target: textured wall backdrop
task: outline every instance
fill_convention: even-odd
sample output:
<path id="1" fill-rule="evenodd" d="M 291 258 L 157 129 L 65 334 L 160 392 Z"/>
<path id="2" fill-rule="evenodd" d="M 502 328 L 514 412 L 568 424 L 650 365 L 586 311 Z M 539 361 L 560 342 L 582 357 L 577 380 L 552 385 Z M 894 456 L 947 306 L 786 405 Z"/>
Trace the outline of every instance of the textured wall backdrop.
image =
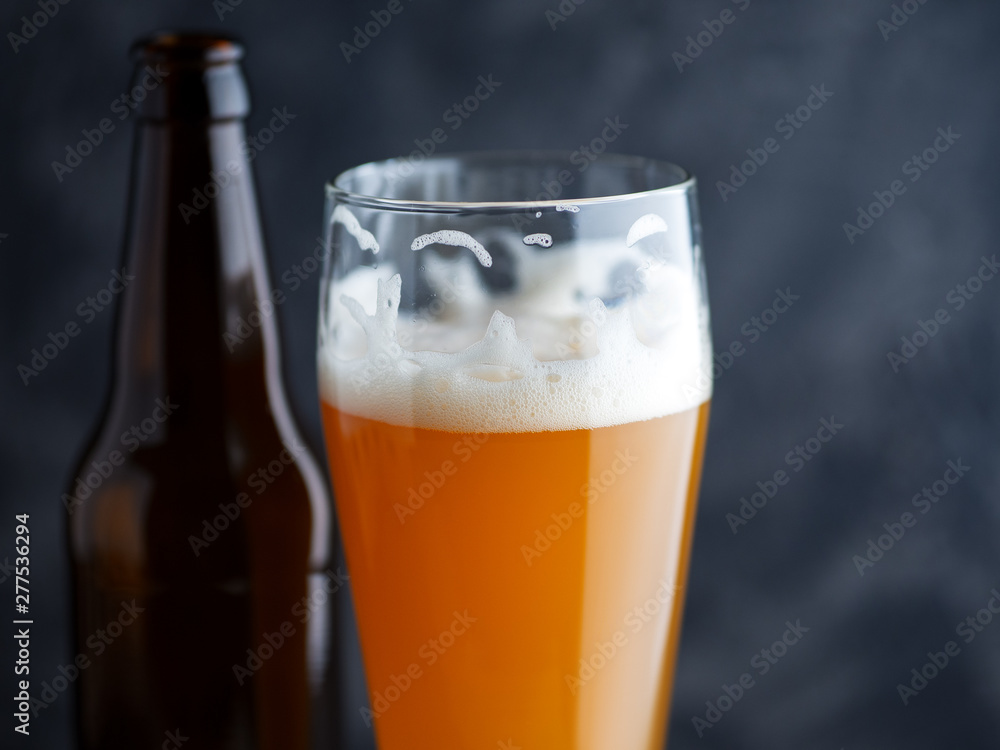
<path id="1" fill-rule="evenodd" d="M 0 121 L 0 414 L 0 563 L 13 562 L 14 512 L 32 513 L 35 680 L 51 679 L 71 657 L 61 494 L 107 385 L 112 315 L 103 311 L 27 386 L 16 371 L 119 267 L 132 122 L 125 119 L 70 173 L 51 166 L 117 105 L 131 74 L 125 52 L 132 38 L 159 27 L 219 29 L 243 37 L 255 106 L 251 133 L 265 125 L 274 106 L 296 116 L 254 162 L 268 234 L 273 281 L 311 252 L 321 223 L 323 180 L 358 162 L 411 152 L 486 75 L 501 84 L 448 138 L 442 149 L 577 148 L 599 135 L 608 117 L 627 125 L 612 149 L 674 160 L 698 175 L 718 372 L 671 731 L 671 749 L 995 749 L 1000 736 L 1000 625 L 985 607 L 1000 582 L 1000 281 L 990 269 L 1000 251 L 998 159 L 1000 8 L 988 0 L 845 0 L 841 2 L 521 0 L 403 1 L 403 12 L 349 62 L 341 48 L 384 2 L 186 0 L 152 3 L 69 0 L 29 39 L 22 18 L 41 12 L 38 0 L 7 0 L 0 12 L 2 117 Z M 290 392 L 314 440 L 319 438 L 313 360 L 317 279 L 311 276 L 281 310 Z M 31 739 L 14 738 L 8 711 L 0 724 L 1 746 L 64 747 L 72 702 L 61 698 L 35 722 Z M 898 688 L 951 640 L 959 654 L 905 704 Z M 6 699 L 12 695 L 13 650 L 2 626 L 0 662 Z M 876 548 L 885 525 L 903 534 L 879 560 Z M 0 573 L 0 612 L 14 595 L 6 567 Z M 805 630 L 789 648 L 770 649 L 790 626 Z M 746 672 L 754 681 L 733 704 L 725 696 Z M 781 293 L 794 299 L 785 313 L 766 312 Z M 839 425 L 829 442 L 813 441 L 825 421 Z M 950 463 L 964 467 L 954 485 L 941 484 Z M 774 496 L 746 507 L 760 485 Z M 782 487 L 767 484 L 781 470 L 789 479 Z M 916 525 L 894 527 L 909 510 Z"/>

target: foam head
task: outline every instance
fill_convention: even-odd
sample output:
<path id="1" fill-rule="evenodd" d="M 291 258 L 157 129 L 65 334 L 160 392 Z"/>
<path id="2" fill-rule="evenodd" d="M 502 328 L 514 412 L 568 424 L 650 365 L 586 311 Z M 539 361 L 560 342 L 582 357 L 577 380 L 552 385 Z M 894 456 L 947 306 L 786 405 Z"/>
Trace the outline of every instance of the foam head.
<path id="1" fill-rule="evenodd" d="M 331 284 L 321 325 L 319 362 L 323 400 L 342 411 L 392 424 L 457 432 L 528 432 L 598 428 L 661 417 L 697 406 L 711 397 L 711 359 L 707 310 L 691 235 L 671 239 L 668 220 L 647 212 L 636 219 L 618 240 L 560 242 L 547 233 L 500 233 L 485 243 L 464 232 L 442 230 L 418 235 L 409 247 L 422 251 L 420 281 L 430 289 L 431 306 L 400 311 L 404 278 L 392 260 L 373 266 L 358 266 Z M 504 291 L 490 290 L 481 277 L 494 261 L 487 247 L 501 249 L 518 282 Z M 348 233 L 379 247 L 353 216 L 342 215 Z M 436 243 L 469 250 L 442 256 L 433 252 Z M 558 212 L 574 213 L 560 203 Z M 673 242 L 670 252 L 657 251 Z"/>

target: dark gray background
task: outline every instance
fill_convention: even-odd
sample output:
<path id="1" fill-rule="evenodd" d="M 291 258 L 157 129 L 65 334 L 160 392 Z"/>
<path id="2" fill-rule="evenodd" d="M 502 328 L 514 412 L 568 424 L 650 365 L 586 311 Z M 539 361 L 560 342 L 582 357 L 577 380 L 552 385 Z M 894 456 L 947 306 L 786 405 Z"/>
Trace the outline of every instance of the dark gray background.
<path id="1" fill-rule="evenodd" d="M 61 493 L 107 387 L 111 314 L 101 314 L 26 388 L 15 371 L 119 267 L 132 122 L 124 122 L 61 184 L 49 166 L 104 116 L 130 80 L 125 51 L 133 38 L 159 26 L 220 29 L 244 37 L 256 109 L 250 131 L 264 127 L 274 106 L 297 117 L 254 162 L 267 227 L 273 279 L 310 253 L 321 225 L 323 180 L 356 163 L 408 152 L 442 122 L 442 112 L 475 90 L 477 76 L 491 74 L 503 84 L 446 142 L 445 150 L 535 147 L 575 149 L 599 134 L 606 116 L 629 125 L 612 149 L 675 160 L 699 176 L 716 351 L 745 338 L 740 329 L 787 287 L 801 298 L 717 380 L 671 731 L 671 748 L 874 749 L 996 748 L 1000 737 L 1000 624 L 991 623 L 968 646 L 955 636 L 955 625 L 984 606 L 1000 579 L 999 473 L 1000 280 L 990 282 L 958 313 L 944 299 L 998 249 L 998 7 L 987 0 L 929 0 L 886 41 L 876 23 L 893 13 L 889 2 L 749 2 L 606 2 L 587 0 L 553 30 L 545 14 L 557 1 L 412 2 L 348 65 L 337 46 L 384 4 L 244 1 L 220 20 L 210 2 L 114 3 L 104 0 L 71 0 L 17 53 L 0 43 L 3 116 L 0 120 L 0 340 L 4 357 L 0 386 L 0 562 L 13 557 L 13 513 L 32 513 L 36 680 L 52 676 L 70 657 Z M 317 279 L 313 276 L 281 309 L 290 391 L 309 433 L 318 440 L 313 354 Z M 958 457 L 971 471 L 862 578 L 851 560 Z M 775 121 L 805 102 L 811 86 L 825 85 L 834 96 L 734 195 L 723 201 L 714 185 L 775 131 Z M 846 425 L 736 536 L 724 517 L 785 463 L 785 454 L 815 434 L 824 416 Z M 691 722 L 768 647 L 797 618 L 810 631 L 700 740 Z M 30 742 L 12 734 L 10 718 L 0 719 L 0 746 L 62 747 L 68 734 L 70 701 L 60 700 L 34 726 Z M 962 653 L 905 708 L 895 688 L 949 640 L 959 640 Z M 853 245 L 841 227 L 895 179 L 904 179 L 908 191 Z M 955 314 L 898 375 L 885 355 L 943 306 Z M 682 73 L 671 57 L 727 7 L 737 19 Z M 950 125 L 961 137 L 919 181 L 911 184 L 902 165 Z M 0 12 L 0 33 L 17 32 L 37 3 L 9 0 Z M 5 636 L 0 669 L 8 686 L 13 663 Z M 9 578 L 0 584 L 4 613 L 14 585 Z"/>

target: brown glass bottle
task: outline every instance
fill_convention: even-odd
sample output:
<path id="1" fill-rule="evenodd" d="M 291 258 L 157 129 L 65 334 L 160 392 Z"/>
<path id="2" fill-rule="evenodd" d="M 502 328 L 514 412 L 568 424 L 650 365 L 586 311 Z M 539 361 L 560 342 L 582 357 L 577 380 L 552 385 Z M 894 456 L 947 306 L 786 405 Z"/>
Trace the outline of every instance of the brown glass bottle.
<path id="1" fill-rule="evenodd" d="M 332 603 L 343 580 L 332 559 L 332 506 L 323 476 L 295 426 L 282 384 L 276 327 L 244 126 L 249 106 L 239 43 L 212 36 L 159 34 L 134 46 L 135 86 L 143 88 L 133 158 L 121 305 L 118 312 L 112 392 L 103 421 L 64 500 L 69 512 L 69 542 L 75 580 L 77 651 L 87 663 L 78 677 L 78 745 L 85 750 L 164 747 L 287 750 L 334 746 L 335 695 Z"/>

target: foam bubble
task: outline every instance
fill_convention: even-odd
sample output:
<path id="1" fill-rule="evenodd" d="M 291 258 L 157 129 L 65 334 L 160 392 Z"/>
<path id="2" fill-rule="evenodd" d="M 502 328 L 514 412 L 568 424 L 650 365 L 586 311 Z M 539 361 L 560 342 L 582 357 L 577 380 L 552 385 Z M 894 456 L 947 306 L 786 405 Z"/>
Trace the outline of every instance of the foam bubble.
<path id="1" fill-rule="evenodd" d="M 380 250 L 378 242 L 372 233 L 362 228 L 358 220 L 350 211 L 347 207 L 341 204 L 336 206 L 331 217 L 331 224 L 335 223 L 339 223 L 343 225 L 348 233 L 352 235 L 356 239 L 363 250 L 370 250 L 376 255 Z"/>
<path id="2" fill-rule="evenodd" d="M 523 243 L 526 245 L 537 245 L 548 248 L 552 246 L 553 240 L 551 235 L 544 233 L 537 233 L 528 235 L 523 238 Z"/>
<path id="3" fill-rule="evenodd" d="M 435 313 L 400 314 L 402 279 L 389 262 L 377 269 L 359 268 L 336 282 L 336 299 L 331 294 L 326 315 L 336 335 L 321 335 L 320 363 L 323 400 L 343 411 L 392 424 L 458 432 L 526 432 L 600 428 L 665 416 L 702 404 L 711 396 L 711 350 L 707 332 L 707 315 L 696 280 L 673 265 L 648 263 L 640 253 L 604 243 L 575 243 L 572 249 L 535 252 L 518 241 L 510 245 L 521 278 L 533 281 L 512 295 L 488 295 L 475 275 L 473 258 L 463 254 L 450 259 L 427 257 L 426 281 L 441 304 Z M 615 264 L 633 263 L 646 289 L 609 308 L 598 298 Z"/>
<path id="4" fill-rule="evenodd" d="M 488 268 L 492 266 L 492 257 L 482 244 L 467 233 L 455 230 L 442 230 L 422 235 L 414 239 L 411 245 L 411 250 L 416 251 L 434 243 L 468 248 L 474 253 L 481 265 Z"/>
<path id="5" fill-rule="evenodd" d="M 580 207 L 576 205 L 572 204 L 557 204 L 556 209 L 557 212 L 568 212 L 577 213 L 580 211 Z"/>

